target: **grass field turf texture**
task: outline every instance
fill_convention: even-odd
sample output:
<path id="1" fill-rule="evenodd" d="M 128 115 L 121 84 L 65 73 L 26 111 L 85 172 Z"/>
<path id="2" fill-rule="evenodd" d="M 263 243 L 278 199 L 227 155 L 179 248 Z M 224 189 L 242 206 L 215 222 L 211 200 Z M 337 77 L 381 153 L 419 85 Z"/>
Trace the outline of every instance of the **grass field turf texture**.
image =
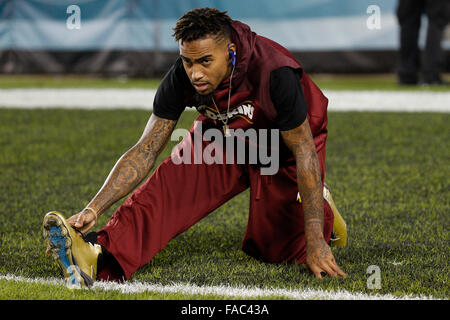
<path id="1" fill-rule="evenodd" d="M 161 79 L 130 78 L 123 76 L 105 78 L 89 76 L 69 75 L 70 76 L 26 75 L 0 75 L 0 89 L 25 88 L 157 88 Z M 413 86 L 407 85 L 399 87 L 396 82 L 396 76 L 392 74 L 350 74 L 344 75 L 322 74 L 314 74 L 310 76 L 321 89 L 336 90 L 383 90 L 426 91 L 450 91 L 450 86 Z M 450 83 L 450 74 L 443 74 L 442 78 Z"/>
<path id="2" fill-rule="evenodd" d="M 184 283 L 209 286 L 221 285 L 294 289 L 341 290 L 358 293 L 421 296 L 449 299 L 449 179 L 450 165 L 448 113 L 415 113 L 329 112 L 327 152 L 327 181 L 331 187 L 336 202 L 348 224 L 349 242 L 347 247 L 332 249 L 338 263 L 350 276 L 345 279 L 324 278 L 318 281 L 308 273 L 305 266 L 263 263 L 247 256 L 239 248 L 246 227 L 249 191 L 244 192 L 177 237 L 146 266 L 137 272 L 130 280 L 165 285 Z M 46 254 L 41 232 L 43 213 L 52 210 L 58 210 L 69 216 L 79 211 L 99 189 L 118 158 L 138 140 L 150 113 L 142 110 L 24 110 L 0 109 L 0 273 L 33 278 L 55 278 L 60 274 L 56 265 Z M 70 291 L 60 284 L 44 283 L 26 283 L 0 279 L 0 299 L 223 299 L 221 295 L 195 295 L 149 292 L 128 294 L 117 291 Z M 373 290 L 367 289 L 367 268 L 372 264 L 381 268 L 381 289 Z M 189 128 L 196 116 L 196 112 L 185 112 L 177 127 Z M 121 201 L 101 216 L 95 230 L 104 225 Z M 169 155 L 175 142 L 170 142 L 157 162 Z M 283 296 L 272 296 L 267 299 L 283 299 Z"/>
<path id="3" fill-rule="evenodd" d="M 57 75 L 53 76 L 43 75 L 0 75 L 0 89 L 23 88 L 156 88 L 162 79 L 130 78 L 124 76 L 120 76 L 105 78 L 92 76 L 70 75 Z M 396 76 L 392 74 L 347 74 L 343 75 L 323 74 L 312 74 L 310 76 L 313 80 L 321 89 L 336 90 L 389 90 L 424 91 L 450 91 L 449 86 L 413 86 L 407 85 L 399 87 L 396 83 Z M 450 82 L 450 74 L 443 74 L 443 79 Z"/>

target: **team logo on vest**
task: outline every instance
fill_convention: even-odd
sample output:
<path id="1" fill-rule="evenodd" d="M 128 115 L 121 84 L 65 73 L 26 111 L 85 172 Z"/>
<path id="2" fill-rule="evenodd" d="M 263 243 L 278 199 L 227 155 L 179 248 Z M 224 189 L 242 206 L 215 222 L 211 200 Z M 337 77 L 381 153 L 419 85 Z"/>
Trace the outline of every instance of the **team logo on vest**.
<path id="1" fill-rule="evenodd" d="M 245 101 L 240 105 L 234 108 L 228 112 L 223 112 L 219 113 L 212 107 L 204 105 L 197 107 L 197 110 L 209 118 L 213 120 L 219 120 L 224 121 L 228 118 L 229 120 L 237 116 L 242 117 L 250 123 L 254 123 L 252 121 L 254 114 L 254 106 L 252 101 Z"/>

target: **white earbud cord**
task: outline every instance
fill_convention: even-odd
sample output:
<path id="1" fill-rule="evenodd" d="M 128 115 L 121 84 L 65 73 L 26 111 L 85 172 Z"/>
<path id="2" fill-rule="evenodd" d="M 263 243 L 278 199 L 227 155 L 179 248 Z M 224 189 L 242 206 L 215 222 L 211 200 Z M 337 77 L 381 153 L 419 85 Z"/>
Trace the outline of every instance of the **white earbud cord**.
<path id="1" fill-rule="evenodd" d="M 223 124 L 223 128 L 225 137 L 227 137 L 231 136 L 228 125 L 229 115 L 230 102 L 231 98 L 232 82 L 232 78 L 234 73 L 235 67 L 235 65 L 233 65 L 232 72 L 231 72 L 228 96 L 228 103 L 227 108 L 226 117 L 225 121 L 223 120 L 219 110 L 213 96 L 212 99 L 213 103 L 216 109 L 218 114 L 218 118 L 220 119 Z"/>

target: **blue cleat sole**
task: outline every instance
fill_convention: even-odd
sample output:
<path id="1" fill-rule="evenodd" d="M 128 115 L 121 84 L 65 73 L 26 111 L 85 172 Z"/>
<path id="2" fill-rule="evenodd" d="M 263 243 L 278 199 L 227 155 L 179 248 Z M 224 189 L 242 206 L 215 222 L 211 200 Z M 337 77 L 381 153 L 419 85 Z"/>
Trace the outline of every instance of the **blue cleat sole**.
<path id="1" fill-rule="evenodd" d="M 60 217 L 54 214 L 47 214 L 44 219 L 43 230 L 44 238 L 47 244 L 47 253 L 50 253 L 53 258 L 58 264 L 66 281 L 67 288 L 78 289 L 87 286 L 87 287 L 91 286 L 93 282 L 90 277 L 80 270 L 72 254 L 72 241 L 69 232 Z"/>

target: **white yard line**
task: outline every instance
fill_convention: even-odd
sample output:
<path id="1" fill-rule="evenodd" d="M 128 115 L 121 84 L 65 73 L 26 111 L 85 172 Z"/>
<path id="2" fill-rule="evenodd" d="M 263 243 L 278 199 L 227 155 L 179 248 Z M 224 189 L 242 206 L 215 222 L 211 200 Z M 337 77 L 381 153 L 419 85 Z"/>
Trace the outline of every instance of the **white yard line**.
<path id="1" fill-rule="evenodd" d="M 156 90 L 150 89 L 99 89 L 95 88 L 91 89 L 85 88 L 78 89 L 74 88 L 54 89 L 46 88 L 40 89 L 6 89 L 0 90 L 0 106 L 4 107 L 21 108 L 58 108 L 109 109 L 134 108 L 151 110 Z"/>
<path id="2" fill-rule="evenodd" d="M 176 283 L 169 285 L 164 285 L 131 281 L 120 284 L 113 282 L 95 282 L 92 288 L 93 290 L 116 291 L 126 294 L 148 292 L 189 294 L 196 295 L 205 295 L 210 294 L 224 297 L 249 299 L 247 298 L 259 298 L 263 299 L 270 296 L 279 296 L 294 300 L 434 300 L 435 298 L 428 296 L 412 296 L 408 295 L 400 296 L 396 296 L 389 294 L 370 294 L 349 292 L 344 290 L 332 291 L 321 290 L 306 288 L 304 290 L 294 289 L 270 288 L 247 287 L 243 286 L 236 287 L 228 286 L 199 286 L 194 284 Z M 9 274 L 7 275 L 0 275 L 0 280 L 6 280 L 20 282 L 46 284 L 64 286 L 64 281 L 61 279 L 28 278 Z"/>
<path id="3" fill-rule="evenodd" d="M 410 91 L 323 91 L 329 100 L 329 111 L 366 111 L 421 112 L 450 112 L 450 92 Z"/>
<path id="4" fill-rule="evenodd" d="M 130 89 L 70 88 L 53 89 L 48 87 L 40 89 L 0 89 L 0 107 L 17 108 L 71 108 L 94 109 L 140 109 L 151 110 L 156 90 L 152 89 Z M 324 94 L 329 98 L 329 111 L 378 111 L 413 112 L 450 112 L 450 92 L 408 91 L 344 91 L 324 90 Z"/>

